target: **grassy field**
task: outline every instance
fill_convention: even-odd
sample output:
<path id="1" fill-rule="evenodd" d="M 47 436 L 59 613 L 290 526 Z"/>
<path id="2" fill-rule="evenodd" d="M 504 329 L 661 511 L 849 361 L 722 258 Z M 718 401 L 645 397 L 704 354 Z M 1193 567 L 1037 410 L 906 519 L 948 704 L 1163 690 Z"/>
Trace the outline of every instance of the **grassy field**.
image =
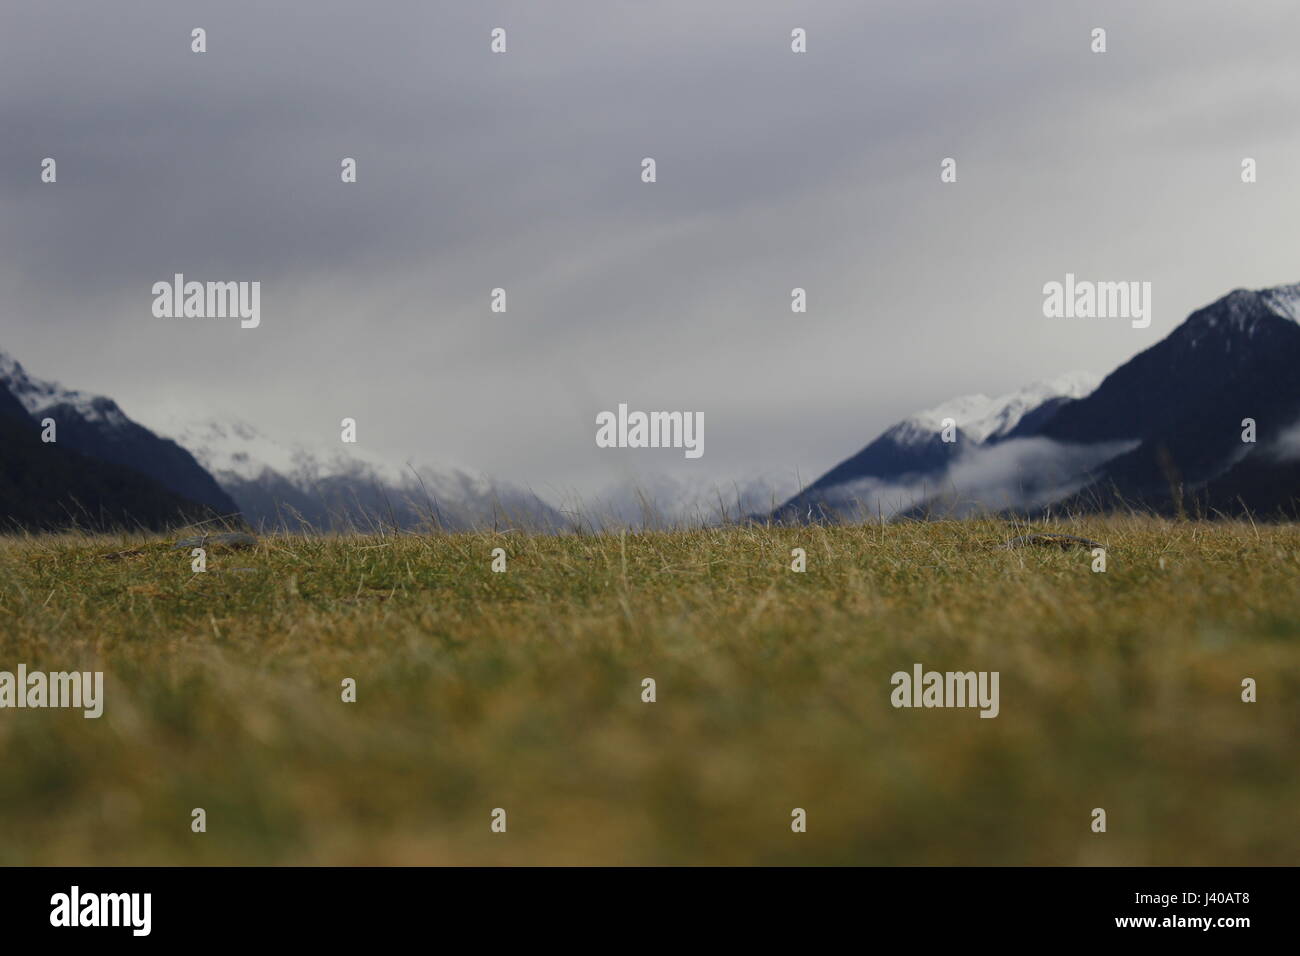
<path id="1" fill-rule="evenodd" d="M 1101 519 L 1051 526 L 1106 543 L 1108 570 L 1094 574 L 1090 552 L 993 547 L 1025 528 L 994 521 L 803 529 L 742 528 L 600 536 L 493 533 L 328 538 L 264 537 L 256 551 L 211 554 L 206 574 L 163 538 L 73 536 L 0 539 L 0 670 L 104 670 L 105 714 L 97 721 L 68 710 L 0 709 L 0 864 L 1298 864 L 1300 847 L 1300 527 Z M 1000 716 L 988 720 L 969 709 L 894 709 L 890 676 L 919 662 L 927 669 L 1000 672 Z M 1258 703 L 1241 702 L 1243 677 L 1258 681 Z M 807 549 L 807 573 L 789 570 L 794 547 Z M 807 833 L 791 832 L 794 807 L 807 810 Z M 1107 810 L 1107 833 L 1091 832 L 1094 807 Z M 491 572 L 492 548 L 507 551 L 507 572 Z M 207 811 L 207 832 L 190 831 L 194 807 Z M 507 833 L 489 829 L 496 807 L 507 810 Z M 341 701 L 341 681 L 357 680 L 356 703 Z M 644 677 L 657 681 L 657 701 L 641 702 Z"/>

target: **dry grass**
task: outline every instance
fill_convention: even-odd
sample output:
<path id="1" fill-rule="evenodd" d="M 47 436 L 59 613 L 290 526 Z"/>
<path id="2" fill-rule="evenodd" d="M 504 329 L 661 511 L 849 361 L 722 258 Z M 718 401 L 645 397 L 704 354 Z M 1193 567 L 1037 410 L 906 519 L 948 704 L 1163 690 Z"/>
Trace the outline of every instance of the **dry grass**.
<path id="1" fill-rule="evenodd" d="M 255 553 L 211 554 L 208 574 L 191 574 L 189 554 L 141 537 L 0 538 L 0 669 L 104 669 L 108 700 L 101 720 L 57 710 L 0 710 L 0 864 L 310 863 L 351 864 L 589 863 L 1294 864 L 1300 861 L 1300 586 L 1300 528 L 1115 519 L 1055 525 L 1109 545 L 1108 572 L 1092 574 L 1090 553 L 990 547 L 1026 529 L 991 521 L 800 529 L 742 528 L 600 536 L 532 536 L 510 533 L 266 539 Z M 917 662 L 938 670 L 1000 670 L 1002 714 L 891 708 L 890 675 Z M 808 573 L 789 571 L 791 547 L 807 548 Z M 790 833 L 791 808 L 808 810 L 808 833 Z M 1090 833 L 1092 807 L 1108 810 L 1109 832 Z M 508 833 L 489 832 L 492 808 L 508 810 Z M 1258 680 L 1259 703 L 1241 703 L 1241 679 Z M 208 833 L 190 832 L 192 807 L 207 809 Z M 508 573 L 489 571 L 493 547 L 509 552 Z M 358 680 L 358 703 L 340 702 L 342 678 Z M 640 702 L 642 677 L 658 681 L 657 703 Z"/>

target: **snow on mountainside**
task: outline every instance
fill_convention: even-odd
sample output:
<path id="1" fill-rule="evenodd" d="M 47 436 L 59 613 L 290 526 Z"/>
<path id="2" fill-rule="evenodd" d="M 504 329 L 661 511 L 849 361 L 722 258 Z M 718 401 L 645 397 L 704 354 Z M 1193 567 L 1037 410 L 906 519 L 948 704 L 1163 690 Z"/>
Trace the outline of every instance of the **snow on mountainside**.
<path id="1" fill-rule="evenodd" d="M 958 397 L 933 408 L 916 413 L 886 432 L 900 442 L 928 441 L 943 430 L 943 420 L 951 418 L 967 439 L 979 444 L 1004 437 L 1018 425 L 1026 414 L 1055 398 L 1082 398 L 1092 392 L 1100 382 L 1100 377 L 1085 371 L 1074 371 L 1049 379 L 1040 380 L 1014 392 L 993 398 L 979 394 Z"/>
<path id="2" fill-rule="evenodd" d="M 1238 289 L 1197 310 L 1168 335 L 1121 365 L 1102 380 L 1076 373 L 1039 383 L 999 399 L 968 395 L 912 416 L 833 468 L 770 516 L 777 521 L 841 520 L 892 513 L 910 515 L 960 515 L 974 508 L 1028 511 L 1050 506 L 1078 512 L 1144 506 L 1167 513 L 1300 515 L 1300 464 L 1291 453 L 1291 429 L 1300 422 L 1300 283 L 1258 290 Z M 942 444 L 939 437 L 945 417 L 957 424 L 957 440 Z M 1247 422 L 1259 431 L 1254 439 L 1242 439 Z"/>
<path id="3" fill-rule="evenodd" d="M 220 481 L 256 481 L 267 471 L 286 477 L 318 474 L 323 470 L 346 470 L 360 466 L 386 481 L 400 481 L 402 469 L 368 454 L 354 445 L 345 452 L 341 449 L 310 449 L 300 444 L 290 446 L 269 437 L 248 422 L 239 420 L 191 422 L 175 420 L 160 421 L 158 429 L 188 449 Z"/>
<path id="4" fill-rule="evenodd" d="M 0 350 L 0 379 L 31 415 L 38 418 L 48 410 L 60 405 L 67 405 L 87 422 L 114 427 L 122 427 L 130 421 L 113 400 L 104 396 L 94 396 L 75 390 L 66 389 L 53 382 L 32 377 L 17 360 Z"/>
<path id="5" fill-rule="evenodd" d="M 1137 447 L 1105 464 L 1080 496 L 1098 508 L 1140 502 L 1163 511 L 1215 509 L 1222 513 L 1295 514 L 1300 495 L 1294 474 L 1267 453 L 1300 417 L 1300 283 L 1252 291 L 1239 288 L 1194 312 L 1167 336 L 1120 366 L 1087 398 L 1066 405 L 1040 430 L 1043 436 L 1060 442 L 1091 443 L 1125 438 L 1140 441 Z M 1257 429 L 1253 440 L 1242 440 L 1247 420 Z"/>
<path id="6" fill-rule="evenodd" d="M 1195 311 L 1171 336 L 1187 342 L 1189 347 L 1197 348 L 1201 342 L 1209 340 L 1229 351 L 1243 339 L 1249 342 L 1261 334 L 1267 334 L 1279 317 L 1293 323 L 1300 323 L 1300 283 L 1254 291 L 1245 289 L 1237 289 L 1206 307 Z"/>
<path id="7" fill-rule="evenodd" d="M 917 413 L 891 427 L 849 459 L 845 459 L 770 514 L 777 521 L 803 521 L 841 509 L 847 499 L 859 510 L 862 499 L 878 502 L 882 496 L 901 499 L 916 498 L 962 460 L 969 466 L 972 453 L 1008 444 L 1032 434 L 1060 408 L 1091 393 L 1099 379 L 1089 372 L 1076 371 L 1035 382 L 1014 392 L 993 398 L 982 395 L 963 396 Z M 944 419 L 952 419 L 958 431 L 951 441 L 944 441 Z M 889 509 L 881 502 L 880 512 Z"/>
<path id="8" fill-rule="evenodd" d="M 191 451 L 236 502 L 247 521 L 259 528 L 365 529 L 392 524 L 407 528 L 440 527 L 524 526 L 540 530 L 555 529 L 566 524 L 562 516 L 530 491 L 480 476 L 393 463 L 354 445 L 335 447 L 281 443 L 245 421 L 171 422 L 158 426 Z"/>
<path id="9" fill-rule="evenodd" d="M 1300 284 L 1293 284 L 1262 290 L 1259 294 L 1269 308 L 1278 315 L 1300 323 Z"/>

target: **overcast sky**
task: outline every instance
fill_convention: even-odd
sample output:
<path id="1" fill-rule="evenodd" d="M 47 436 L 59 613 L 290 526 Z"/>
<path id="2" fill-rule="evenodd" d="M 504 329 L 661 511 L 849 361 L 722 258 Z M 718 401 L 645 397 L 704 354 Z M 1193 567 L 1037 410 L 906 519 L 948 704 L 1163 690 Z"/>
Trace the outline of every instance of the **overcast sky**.
<path id="1" fill-rule="evenodd" d="M 355 417 L 366 450 L 391 460 L 467 468 L 555 495 L 662 473 L 691 481 L 811 480 L 906 414 L 965 392 L 999 393 L 1074 368 L 1104 373 L 1164 336 L 1191 311 L 1233 288 L 1300 282 L 1300 64 L 1296 2 L 869 2 L 861 0 L 338 0 L 92 3 L 45 0 L 0 9 L 0 345 L 40 376 L 111 396 L 141 422 L 242 418 L 284 442 L 337 443 L 341 417 Z M 594 416 L 618 406 L 704 412 L 705 455 L 596 448 Z M 262 282 L 262 326 L 245 331 L 236 320 L 154 318 L 150 287 L 179 271 L 191 279 Z M 1083 278 L 1153 282 L 1153 323 L 1044 318 L 1042 286 L 1070 271 Z M 808 289 L 809 313 L 790 313 L 792 287 Z M 358 159 L 358 183 L 340 182 L 341 158 Z M 507 289 L 509 312 L 489 312 L 490 290 Z M 508 53 L 491 54 L 489 31 L 507 29 Z M 790 52 L 792 28 L 808 30 L 808 54 Z M 57 159 L 58 183 L 40 183 L 41 159 Z M 1240 161 L 1257 159 L 1259 182 L 1240 183 Z M 1090 52 L 1092 27 L 1107 29 L 1108 53 Z M 940 160 L 957 159 L 958 182 L 940 183 Z M 191 28 L 206 28 L 208 52 L 191 53 Z M 645 156 L 657 159 L 658 183 L 639 180 Z"/>

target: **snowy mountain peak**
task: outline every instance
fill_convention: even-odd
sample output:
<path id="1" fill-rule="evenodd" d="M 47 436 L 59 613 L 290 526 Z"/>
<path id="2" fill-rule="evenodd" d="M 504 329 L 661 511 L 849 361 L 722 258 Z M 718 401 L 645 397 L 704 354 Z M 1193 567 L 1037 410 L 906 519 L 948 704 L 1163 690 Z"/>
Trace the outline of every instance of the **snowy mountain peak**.
<path id="1" fill-rule="evenodd" d="M 270 438 L 254 425 L 242 420 L 225 422 L 213 420 L 197 421 L 174 420 L 156 423 L 157 430 L 189 450 L 204 467 L 221 480 L 258 481 L 266 472 L 308 481 L 323 474 L 363 472 L 383 480 L 396 482 L 401 480 L 405 469 L 354 446 L 343 449 L 324 446 L 309 447 L 300 443 L 286 444 Z"/>
<path id="2" fill-rule="evenodd" d="M 168 436 L 189 450 L 206 470 L 219 477 L 233 475 L 245 480 L 256 480 L 265 469 L 287 473 L 296 467 L 292 450 L 269 439 L 248 423 L 239 421 L 228 423 L 206 421 L 195 423 L 174 423 L 155 425 L 160 433 Z"/>
<path id="3" fill-rule="evenodd" d="M 1100 382 L 1100 378 L 1087 371 L 1073 371 L 1053 378 L 1036 381 L 1015 392 L 992 398 L 979 394 L 958 397 L 932 408 L 917 413 L 891 429 L 892 438 L 903 443 L 930 440 L 943 429 L 943 420 L 951 418 L 968 439 L 980 443 L 1009 434 L 1027 413 L 1055 398 L 1081 398 L 1092 392 Z"/>
<path id="4" fill-rule="evenodd" d="M 1300 321 L 1300 283 L 1296 284 L 1280 286 L 1260 291 L 1259 294 L 1268 308 L 1276 314 L 1294 321 Z"/>
<path id="5" fill-rule="evenodd" d="M 1280 318 L 1293 323 L 1300 323 L 1300 284 L 1291 284 L 1253 291 L 1242 288 L 1237 289 L 1211 304 L 1195 311 L 1175 332 L 1179 339 L 1194 348 L 1210 343 L 1231 352 L 1235 342 L 1241 339 L 1252 340 L 1276 327 L 1276 319 Z"/>
<path id="6" fill-rule="evenodd" d="M 19 362 L 7 353 L 0 351 L 0 380 L 19 401 L 30 414 L 38 418 L 53 407 L 66 404 L 72 407 L 81 418 L 88 422 L 117 428 L 130 422 L 112 398 L 89 394 L 64 388 L 53 382 L 32 377 Z"/>
<path id="7" fill-rule="evenodd" d="M 284 443 L 273 439 L 247 421 L 189 420 L 155 421 L 158 430 L 186 447 L 237 502 L 243 515 L 254 527 L 312 527 L 320 530 L 370 528 L 392 521 L 403 527 L 426 527 L 432 520 L 444 528 L 519 526 L 555 529 L 565 525 L 562 516 L 530 491 L 457 470 L 441 471 L 392 462 L 355 445 Z"/>

